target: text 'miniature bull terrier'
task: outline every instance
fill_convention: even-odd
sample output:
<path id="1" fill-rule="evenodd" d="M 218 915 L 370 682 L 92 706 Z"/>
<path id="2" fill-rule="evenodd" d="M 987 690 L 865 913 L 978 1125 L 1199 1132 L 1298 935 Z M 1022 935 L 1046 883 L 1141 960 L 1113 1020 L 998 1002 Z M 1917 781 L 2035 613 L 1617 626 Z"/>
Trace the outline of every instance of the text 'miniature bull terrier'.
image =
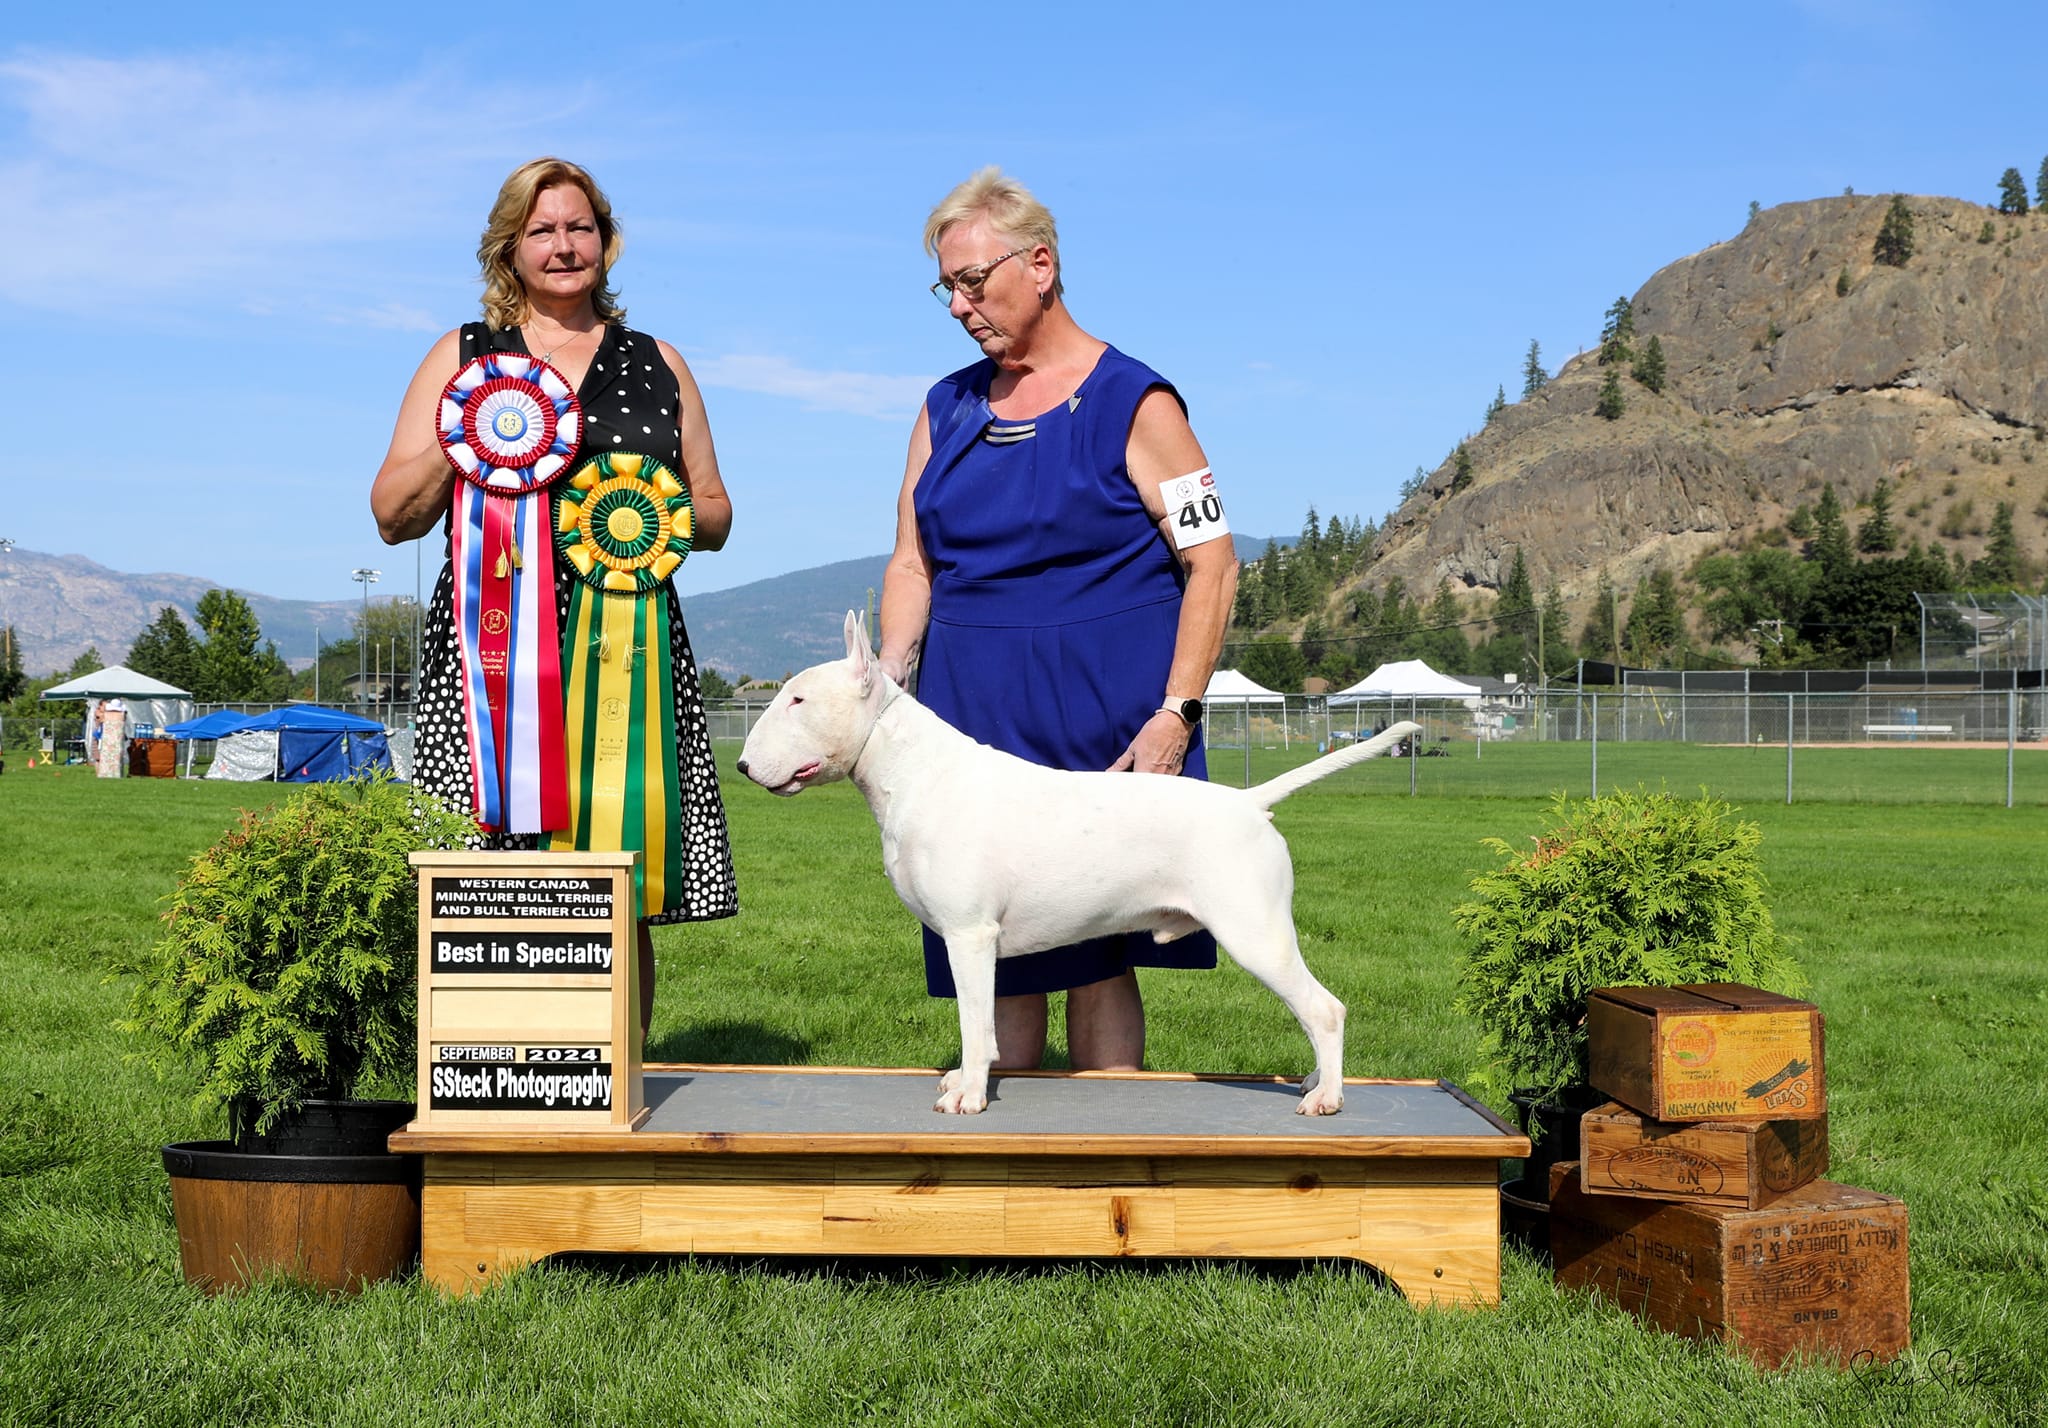
<path id="1" fill-rule="evenodd" d="M 995 960 L 1116 933 L 1148 930 L 1161 942 L 1206 927 L 1237 962 L 1281 998 L 1308 1034 L 1316 1061 L 1296 1110 L 1308 1114 L 1334 1114 L 1341 1106 L 1344 1006 L 1311 975 L 1300 953 L 1291 914 L 1293 875 L 1287 846 L 1272 825 L 1270 808 L 1298 789 L 1383 751 L 1421 728 L 1408 722 L 1248 790 L 1183 777 L 1051 770 L 973 741 L 909 697 L 878 667 L 859 617 L 849 612 L 844 625 L 847 657 L 801 671 L 787 682 L 746 739 L 739 771 L 779 796 L 848 777 L 862 791 L 880 825 L 885 871 L 907 909 L 943 937 L 957 992 L 962 1042 L 961 1066 L 943 1079 L 936 1110 L 971 1114 L 985 1109 L 994 1047 Z"/>

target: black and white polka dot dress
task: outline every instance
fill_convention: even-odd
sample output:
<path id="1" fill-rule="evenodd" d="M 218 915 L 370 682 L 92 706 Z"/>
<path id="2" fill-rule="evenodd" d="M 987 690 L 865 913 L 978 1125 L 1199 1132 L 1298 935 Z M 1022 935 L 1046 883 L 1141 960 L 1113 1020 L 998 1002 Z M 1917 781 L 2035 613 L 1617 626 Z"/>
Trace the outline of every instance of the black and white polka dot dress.
<path id="1" fill-rule="evenodd" d="M 668 887 L 664 909 L 646 920 L 658 924 L 724 918 L 738 912 L 735 875 L 697 673 L 678 599 L 670 585 L 661 596 L 669 602 L 678 743 L 678 826 L 683 830 L 683 875 L 680 885 Z M 615 325 L 608 327 L 578 393 L 585 420 L 582 456 L 608 451 L 635 452 L 656 458 L 687 479 L 675 417 L 680 400 L 678 383 L 649 336 Z M 444 558 L 426 617 L 421 663 L 423 679 L 418 698 L 414 783 L 460 813 L 474 813 L 474 801 L 463 709 L 461 666 L 453 615 L 453 571 L 446 552 L 450 521 L 443 519 Z M 518 329 L 499 331 L 475 322 L 461 329 L 461 362 L 491 351 L 528 352 Z M 541 840 L 535 835 L 488 835 L 478 832 L 474 848 L 533 850 Z M 576 573 L 565 559 L 556 563 L 556 610 L 564 625 Z"/>

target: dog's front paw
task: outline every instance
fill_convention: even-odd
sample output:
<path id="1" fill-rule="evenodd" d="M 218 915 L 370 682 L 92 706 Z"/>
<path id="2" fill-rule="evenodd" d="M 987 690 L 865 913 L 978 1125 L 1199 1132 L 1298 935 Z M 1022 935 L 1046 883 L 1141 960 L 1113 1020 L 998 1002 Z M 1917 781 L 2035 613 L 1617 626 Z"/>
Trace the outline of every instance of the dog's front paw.
<path id="1" fill-rule="evenodd" d="M 940 1094 L 933 1107 L 936 1112 L 948 1114 L 977 1114 L 987 1107 L 986 1085 L 979 1094 L 970 1094 L 966 1086 L 962 1070 L 954 1069 L 945 1074 L 940 1083 Z"/>
<path id="2" fill-rule="evenodd" d="M 1340 1111 L 1343 1103 L 1341 1084 L 1328 1088 L 1315 1086 L 1308 1089 L 1297 1104 L 1296 1113 L 1306 1115 L 1331 1115 Z"/>

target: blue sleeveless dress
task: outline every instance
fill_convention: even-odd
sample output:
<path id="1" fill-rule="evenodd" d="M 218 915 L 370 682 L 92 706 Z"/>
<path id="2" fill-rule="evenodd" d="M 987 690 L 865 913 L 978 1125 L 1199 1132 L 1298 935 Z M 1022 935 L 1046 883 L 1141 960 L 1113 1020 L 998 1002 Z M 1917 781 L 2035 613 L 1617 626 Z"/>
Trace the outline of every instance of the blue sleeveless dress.
<path id="1" fill-rule="evenodd" d="M 987 359 L 937 382 L 925 402 L 934 448 L 914 491 L 914 510 L 932 581 L 930 618 L 918 673 L 917 698 L 946 721 L 975 739 L 1047 767 L 1104 771 L 1119 757 L 1162 701 L 1176 640 L 1185 577 L 1130 481 L 1124 455 L 1138 401 L 1155 386 L 1180 396 L 1158 373 L 1111 347 L 1069 400 L 1028 422 L 994 418 L 987 396 L 996 365 Z M 997 995 L 1061 991 L 1119 975 L 1130 966 L 1214 967 L 1216 944 L 1204 931 L 1161 945 L 1145 933 L 1117 936 L 997 961 Z M 923 937 L 928 988 L 934 997 L 956 995 L 942 940 L 927 928 Z M 1207 777 L 1199 728 L 1187 751 L 1183 776 Z"/>

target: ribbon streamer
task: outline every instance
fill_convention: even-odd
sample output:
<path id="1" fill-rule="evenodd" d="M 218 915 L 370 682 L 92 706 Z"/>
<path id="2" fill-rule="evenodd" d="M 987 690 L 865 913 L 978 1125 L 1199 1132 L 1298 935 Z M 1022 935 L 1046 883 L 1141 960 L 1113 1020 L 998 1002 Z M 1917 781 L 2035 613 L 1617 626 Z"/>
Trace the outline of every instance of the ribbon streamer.
<path id="1" fill-rule="evenodd" d="M 548 521 L 547 486 L 566 469 L 581 441 L 581 410 L 565 378 L 550 365 L 523 354 L 495 353 L 468 362 L 445 389 L 439 407 L 439 431 L 444 453 L 463 480 L 454 492 L 451 540 L 455 612 L 476 821 L 490 832 L 541 833 L 564 828 L 569 819 L 553 540 Z"/>
<path id="2" fill-rule="evenodd" d="M 695 527 L 688 492 L 665 464 L 636 453 L 607 453 L 584 461 L 564 485 L 555 527 L 558 548 L 580 576 L 570 599 L 563 644 L 570 824 L 551 841 L 554 848 L 620 848 L 644 853 L 636 877 L 641 917 L 661 913 L 681 893 L 683 860 L 673 659 L 666 581 L 688 554 Z"/>

